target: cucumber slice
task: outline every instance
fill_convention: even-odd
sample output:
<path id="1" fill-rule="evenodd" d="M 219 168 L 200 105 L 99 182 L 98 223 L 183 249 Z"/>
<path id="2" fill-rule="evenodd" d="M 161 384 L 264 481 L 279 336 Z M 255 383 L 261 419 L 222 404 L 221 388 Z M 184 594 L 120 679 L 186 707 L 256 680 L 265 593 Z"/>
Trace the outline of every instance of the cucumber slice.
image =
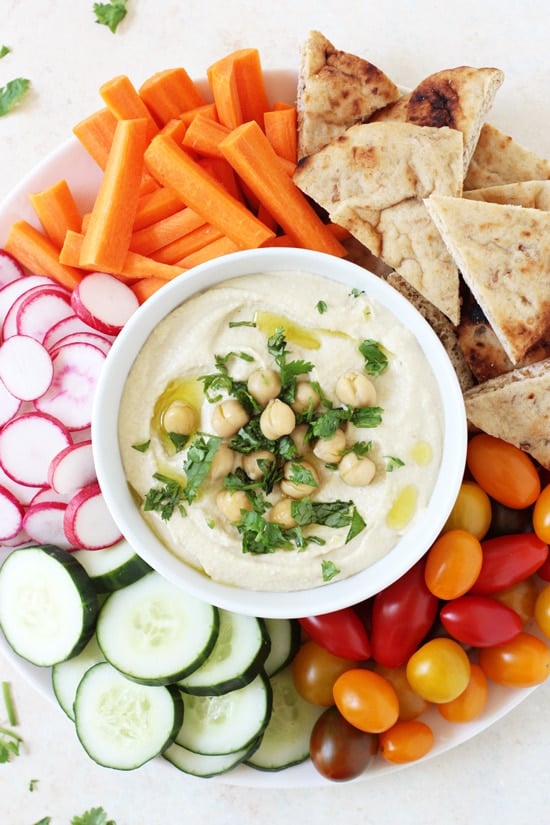
<path id="1" fill-rule="evenodd" d="M 269 720 L 272 703 L 272 693 L 270 683 L 264 673 L 260 672 L 248 685 L 220 696 L 203 696 L 185 695 L 183 699 L 184 703 L 184 721 L 176 737 L 176 743 L 195 753 L 210 755 L 228 754 L 250 746 L 263 732 Z"/>
<path id="2" fill-rule="evenodd" d="M 171 744 L 183 718 L 183 705 L 180 692 L 173 687 L 140 685 L 126 678 L 107 662 L 102 662 L 89 669 L 83 677 L 78 687 L 74 704 L 76 733 L 84 749 L 95 762 L 103 766 L 120 770 L 131 770 L 139 767 L 158 755 Z"/>
<path id="3" fill-rule="evenodd" d="M 309 759 L 309 747 L 311 732 L 316 721 L 326 708 L 314 705 L 304 700 L 295 689 L 289 665 L 270 679 L 273 692 L 273 705 L 271 717 L 258 748 L 250 758 L 246 760 L 246 764 L 255 769 L 266 771 L 278 771 Z"/>
<path id="4" fill-rule="evenodd" d="M 214 646 L 219 630 L 219 612 L 217 608 L 183 591 L 153 570 L 134 583 L 109 595 L 99 613 L 96 630 L 99 645 L 107 661 L 129 678 L 146 685 L 166 685 L 176 682 L 202 664 Z"/>
<path id="5" fill-rule="evenodd" d="M 262 620 L 251 616 L 242 615 L 220 608 L 219 613 L 220 620 L 219 631 L 215 646 L 206 660 L 195 670 L 177 683 L 184 692 L 199 695 L 217 695 L 238 689 L 249 683 L 259 672 L 270 650 L 270 642 Z"/>
<path id="6" fill-rule="evenodd" d="M 99 551 L 81 549 L 74 551 L 72 555 L 81 563 L 92 580 L 99 593 L 111 592 L 122 588 L 136 581 L 152 569 L 133 549 L 129 543 L 124 540 L 117 544 Z"/>
<path id="7" fill-rule="evenodd" d="M 85 570 L 68 552 L 53 545 L 35 545 L 14 550 L 5 560 L 0 570 L 0 625 L 8 643 L 19 656 L 38 666 L 51 666 L 78 654 L 91 638 L 99 608 L 96 591 Z"/>
<path id="8" fill-rule="evenodd" d="M 271 677 L 288 665 L 294 657 L 300 645 L 301 639 L 301 630 L 299 622 L 293 619 L 266 618 L 264 620 L 268 635 L 270 639 L 270 652 L 264 664 L 264 669 L 267 675 Z"/>
<path id="9" fill-rule="evenodd" d="M 225 773 L 250 757 L 259 744 L 259 740 L 255 740 L 250 746 L 231 753 L 214 755 L 208 755 L 195 753 L 174 742 L 163 752 L 162 756 L 181 771 L 194 776 L 206 778 Z"/>
<path id="10" fill-rule="evenodd" d="M 54 694 L 60 706 L 69 718 L 74 722 L 74 702 L 78 686 L 84 674 L 94 665 L 105 660 L 94 634 L 89 642 L 79 654 L 65 661 L 57 663 L 53 666 L 51 675 Z"/>

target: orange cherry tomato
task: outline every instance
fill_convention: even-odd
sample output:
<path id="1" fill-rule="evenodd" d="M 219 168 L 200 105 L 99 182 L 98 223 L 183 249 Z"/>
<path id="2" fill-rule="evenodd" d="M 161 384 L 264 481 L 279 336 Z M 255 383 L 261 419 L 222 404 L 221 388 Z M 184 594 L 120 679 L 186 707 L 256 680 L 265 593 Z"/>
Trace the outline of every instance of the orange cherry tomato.
<path id="1" fill-rule="evenodd" d="M 520 509 L 528 507 L 536 501 L 540 494 L 541 482 L 535 464 L 528 454 L 511 444 L 485 433 L 478 433 L 469 442 L 467 452 L 467 466 L 474 479 L 489 496 L 508 507 Z"/>
<path id="2" fill-rule="evenodd" d="M 427 701 L 437 703 L 451 701 L 461 694 L 466 688 L 470 679 L 471 668 L 469 659 L 463 647 L 455 640 L 444 637 L 436 637 L 423 644 L 410 658 L 407 663 L 406 672 L 407 678 L 412 688 Z"/>
<path id="3" fill-rule="evenodd" d="M 335 682 L 333 692 L 335 704 L 342 715 L 350 724 L 368 733 L 379 733 L 391 727 L 398 720 L 399 708 L 398 698 L 395 690 L 389 681 L 373 671 L 357 668 L 344 672 Z"/>
<path id="4" fill-rule="evenodd" d="M 538 587 L 534 576 L 529 577 L 506 589 L 493 594 L 491 597 L 508 606 L 519 615 L 523 626 L 533 619 L 535 605 L 538 593 Z"/>
<path id="5" fill-rule="evenodd" d="M 510 687 L 529 687 L 542 683 L 550 673 L 550 647 L 542 640 L 530 633 L 522 632 L 509 642 L 494 647 L 482 648 L 479 653 L 479 663 L 487 677 L 498 684 Z"/>
<path id="6" fill-rule="evenodd" d="M 458 529 L 465 530 L 481 539 L 486 535 L 491 524 L 492 514 L 491 500 L 487 494 L 475 481 L 465 480 L 461 485 L 455 503 L 442 532 Z"/>
<path id="7" fill-rule="evenodd" d="M 482 566 L 483 556 L 480 540 L 474 535 L 462 529 L 454 529 L 441 534 L 428 551 L 425 569 L 425 577 L 426 585 L 433 594 L 439 598 L 447 600 L 454 599 L 465 594 L 475 582 L 480 572 Z"/>
<path id="8" fill-rule="evenodd" d="M 405 666 L 393 667 L 388 667 L 375 663 L 374 670 L 382 676 L 390 681 L 396 692 L 399 703 L 399 721 L 406 721 L 414 719 L 418 717 L 429 707 L 429 703 L 412 689 L 407 679 Z"/>
<path id="9" fill-rule="evenodd" d="M 461 723 L 472 721 L 480 716 L 486 705 L 488 694 L 488 688 L 487 677 L 478 664 L 472 662 L 470 679 L 466 688 L 459 696 L 449 702 L 437 704 L 437 708 L 439 712 L 448 722 Z"/>
<path id="10" fill-rule="evenodd" d="M 337 678 L 347 670 L 354 667 L 356 663 L 333 654 L 312 640 L 304 643 L 297 652 L 291 664 L 293 681 L 297 691 L 305 700 L 313 704 L 327 707 L 333 705 L 333 687 Z"/>
<path id="11" fill-rule="evenodd" d="M 432 730 L 425 722 L 418 720 L 398 721 L 394 726 L 380 735 L 379 740 L 379 752 L 386 761 L 396 764 L 408 763 L 419 759 L 426 755 L 432 748 L 434 743 L 434 735 Z"/>
<path id="12" fill-rule="evenodd" d="M 550 483 L 541 492 L 535 503 L 533 511 L 533 528 L 537 536 L 543 541 L 548 544 L 550 543 Z"/>
<path id="13" fill-rule="evenodd" d="M 550 584 L 548 584 L 539 593 L 535 602 L 534 613 L 535 620 L 538 627 L 547 638 L 550 638 Z"/>

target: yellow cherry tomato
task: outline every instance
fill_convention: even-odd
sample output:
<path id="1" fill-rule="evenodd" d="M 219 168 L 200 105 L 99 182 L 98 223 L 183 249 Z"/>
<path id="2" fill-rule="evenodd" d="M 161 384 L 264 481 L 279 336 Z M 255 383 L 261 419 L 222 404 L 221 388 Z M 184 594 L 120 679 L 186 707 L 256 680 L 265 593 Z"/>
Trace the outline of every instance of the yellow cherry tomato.
<path id="1" fill-rule="evenodd" d="M 425 643 L 409 658 L 406 668 L 407 678 L 412 688 L 427 701 L 436 703 L 452 701 L 466 689 L 470 679 L 471 666 L 467 654 L 461 645 L 452 639 L 444 637 L 437 637 Z"/>

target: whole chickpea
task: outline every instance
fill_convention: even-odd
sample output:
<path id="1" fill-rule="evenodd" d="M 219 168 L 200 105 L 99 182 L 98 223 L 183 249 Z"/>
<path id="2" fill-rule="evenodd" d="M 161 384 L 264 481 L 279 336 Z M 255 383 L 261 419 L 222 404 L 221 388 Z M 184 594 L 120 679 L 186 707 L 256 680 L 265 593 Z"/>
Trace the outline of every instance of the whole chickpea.
<path id="1" fill-rule="evenodd" d="M 342 459 L 342 454 L 346 446 L 346 436 L 343 430 L 338 428 L 330 438 L 324 439 L 318 439 L 313 449 L 314 455 L 325 463 L 330 464 L 339 463 Z"/>
<path id="2" fill-rule="evenodd" d="M 281 482 L 280 486 L 283 494 L 292 499 L 299 499 L 309 495 L 315 491 L 319 485 L 319 479 L 317 471 L 309 462 L 303 461 L 298 463 L 289 461 L 284 464 L 283 473 L 284 477 Z M 296 481 L 291 478 L 296 472 L 295 467 L 308 471 L 311 476 L 312 483 Z"/>
<path id="3" fill-rule="evenodd" d="M 213 480 L 218 480 L 225 477 L 232 471 L 235 459 L 235 454 L 228 445 L 221 443 L 215 454 L 209 470 L 209 478 Z"/>
<path id="4" fill-rule="evenodd" d="M 162 416 L 162 425 L 167 432 L 175 433 L 181 435 L 188 435 L 192 433 L 196 426 L 197 417 L 194 409 L 190 405 L 183 401 L 178 400 L 171 403 L 164 412 Z"/>
<path id="5" fill-rule="evenodd" d="M 292 409 L 297 413 L 303 412 L 310 408 L 315 409 L 320 405 L 320 397 L 318 392 L 317 392 L 310 381 L 301 381 L 296 384 L 295 400 L 292 403 Z"/>
<path id="6" fill-rule="evenodd" d="M 284 435 L 290 434 L 295 428 L 296 421 L 294 412 L 290 406 L 279 399 L 275 399 L 270 400 L 260 416 L 260 428 L 264 436 L 270 440 L 274 440 Z"/>
<path id="7" fill-rule="evenodd" d="M 252 504 L 244 491 L 241 490 L 233 491 L 223 489 L 216 495 L 216 503 L 221 513 L 231 522 L 235 523 L 241 520 L 243 510 L 248 511 L 252 510 Z"/>
<path id="8" fill-rule="evenodd" d="M 337 396 L 342 403 L 348 405 L 355 407 L 363 407 L 375 405 L 376 399 L 376 390 L 373 383 L 366 374 L 358 371 L 349 370 L 338 379 L 335 390 Z"/>
<path id="9" fill-rule="evenodd" d="M 285 529 L 289 529 L 296 526 L 296 521 L 291 513 L 292 499 L 287 497 L 281 499 L 268 511 L 268 521 L 278 524 Z"/>
<path id="10" fill-rule="evenodd" d="M 355 453 L 351 452 L 345 455 L 340 462 L 339 469 L 340 476 L 343 482 L 351 486 L 367 486 L 372 480 L 376 471 L 376 464 L 367 456 L 358 457 Z"/>
<path id="11" fill-rule="evenodd" d="M 303 456 L 310 448 L 310 443 L 306 437 L 309 429 L 307 424 L 300 424 L 294 428 L 290 435 L 299 456 Z"/>
<path id="12" fill-rule="evenodd" d="M 280 374 L 274 370 L 268 369 L 258 369 L 250 374 L 247 383 L 247 389 L 253 397 L 260 405 L 264 406 L 272 399 L 277 397 L 281 389 L 281 381 Z"/>
<path id="13" fill-rule="evenodd" d="M 243 457 L 242 463 L 242 467 L 249 478 L 256 481 L 263 477 L 264 473 L 258 461 L 272 462 L 276 461 L 273 453 L 267 450 L 257 450 Z"/>
<path id="14" fill-rule="evenodd" d="M 216 406 L 213 412 L 212 419 L 212 426 L 219 435 L 225 438 L 231 437 L 237 433 L 239 429 L 247 423 L 249 419 L 249 415 L 238 401 L 234 399 L 227 399 Z"/>

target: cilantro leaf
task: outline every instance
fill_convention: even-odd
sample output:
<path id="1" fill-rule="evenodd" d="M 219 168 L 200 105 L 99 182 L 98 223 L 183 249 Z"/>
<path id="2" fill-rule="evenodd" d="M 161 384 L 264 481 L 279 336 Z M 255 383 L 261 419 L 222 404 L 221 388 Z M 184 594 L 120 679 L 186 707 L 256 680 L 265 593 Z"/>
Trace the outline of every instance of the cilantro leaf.
<path id="1" fill-rule="evenodd" d="M 150 445 L 150 439 L 146 441 L 132 445 L 132 448 L 137 451 L 143 453 L 147 451 Z"/>
<path id="2" fill-rule="evenodd" d="M 294 548 L 293 542 L 290 540 L 281 526 L 273 522 L 268 521 L 262 514 L 253 510 L 243 512 L 243 516 L 236 526 L 242 537 L 242 549 L 243 553 L 263 554 L 272 553 L 278 548 L 290 550 Z"/>
<path id="3" fill-rule="evenodd" d="M 391 472 L 395 469 L 404 466 L 404 461 L 394 456 L 389 455 L 384 457 L 386 461 L 386 471 Z"/>
<path id="4" fill-rule="evenodd" d="M 93 9 L 96 19 L 96 23 L 107 26 L 113 34 L 115 33 L 119 24 L 125 18 L 127 11 L 126 6 L 127 0 L 110 0 L 110 3 L 94 3 Z"/>
<path id="5" fill-rule="evenodd" d="M 356 508 L 355 506 L 353 509 L 350 528 L 346 537 L 345 543 L 348 543 L 359 534 L 362 530 L 366 528 L 366 524 L 364 520 Z"/>
<path id="6" fill-rule="evenodd" d="M 323 525 L 335 528 L 347 526 L 351 524 L 352 520 L 352 512 L 353 502 L 339 500 L 332 502 L 313 501 L 308 495 L 301 499 L 293 501 L 291 505 L 291 512 L 292 516 L 300 526 L 312 524 Z"/>
<path id="7" fill-rule="evenodd" d="M 223 356 L 216 354 L 215 359 L 216 372 L 198 377 L 203 383 L 206 398 L 211 404 L 220 401 L 224 392 L 237 399 L 249 414 L 259 411 L 260 407 L 258 403 L 248 390 L 246 382 L 234 380 L 229 373 L 228 364 L 229 358 L 236 357 L 246 361 L 254 361 L 253 357 L 245 352 L 230 352 Z"/>
<path id="8" fill-rule="evenodd" d="M 70 825 L 116 825 L 115 821 L 107 818 L 106 813 L 102 807 L 93 808 L 80 815 L 77 815 L 72 818 Z"/>
<path id="9" fill-rule="evenodd" d="M 5 115 L 9 112 L 19 103 L 30 87 L 30 80 L 23 78 L 17 78 L 10 81 L 4 86 L 0 87 L 0 117 Z"/>
<path id="10" fill-rule="evenodd" d="M 174 432 L 168 432 L 168 438 L 174 446 L 177 453 L 185 447 L 188 442 L 189 438 L 189 434 L 182 434 Z"/>
<path id="11" fill-rule="evenodd" d="M 284 328 L 278 328 L 274 334 L 268 338 L 267 346 L 268 352 L 275 360 L 280 370 L 281 388 L 279 396 L 282 400 L 291 403 L 295 400 L 296 384 L 296 379 L 298 375 L 307 374 L 313 369 L 314 365 L 310 362 L 299 359 L 292 361 L 288 361 L 287 343 Z"/>
<path id="12" fill-rule="evenodd" d="M 319 487 L 318 483 L 313 474 L 308 468 L 303 466 L 300 462 L 292 462 L 289 471 L 288 480 L 296 484 L 304 484 L 313 487 Z"/>
<path id="13" fill-rule="evenodd" d="M 12 756 L 18 756 L 20 753 L 20 746 L 23 741 L 23 739 L 13 731 L 4 727 L 0 726 L 0 763 L 5 763 L 9 762 Z"/>
<path id="14" fill-rule="evenodd" d="M 172 516 L 174 512 L 180 505 L 184 490 L 183 486 L 177 481 L 160 473 L 155 473 L 153 477 L 158 481 L 162 482 L 162 486 L 153 487 L 147 493 L 143 505 L 144 511 L 155 511 L 160 513 L 161 518 L 165 521 L 169 520 Z"/>
<path id="15" fill-rule="evenodd" d="M 322 570 L 322 577 L 324 582 L 329 582 L 336 576 L 341 572 L 332 561 L 328 560 L 322 560 L 321 564 Z"/>
<path id="16" fill-rule="evenodd" d="M 383 408 L 376 406 L 372 406 L 368 407 L 361 407 L 355 408 L 351 411 L 350 420 L 356 426 L 360 428 L 372 428 L 377 426 L 381 423 Z"/>
<path id="17" fill-rule="evenodd" d="M 384 372 L 388 365 L 388 358 L 380 344 L 372 339 L 365 339 L 359 346 L 359 350 L 365 359 L 365 370 L 367 374 L 376 377 Z"/>
<path id="18" fill-rule="evenodd" d="M 189 504 L 197 497 L 200 487 L 208 474 L 216 453 L 222 441 L 221 437 L 213 436 L 206 438 L 200 434 L 194 439 L 189 448 L 187 454 L 184 464 L 184 471 L 186 475 L 186 485 L 182 495 Z"/>
<path id="19" fill-rule="evenodd" d="M 319 300 L 316 305 L 316 308 L 320 315 L 326 313 L 328 308 L 326 302 L 322 300 Z"/>
<path id="20" fill-rule="evenodd" d="M 11 51 L 9 47 L 3 44 L 0 48 L 0 59 L 6 56 Z"/>
<path id="21" fill-rule="evenodd" d="M 51 821 L 52 821 L 50 816 L 47 816 L 42 818 L 33 825 L 50 825 Z"/>

